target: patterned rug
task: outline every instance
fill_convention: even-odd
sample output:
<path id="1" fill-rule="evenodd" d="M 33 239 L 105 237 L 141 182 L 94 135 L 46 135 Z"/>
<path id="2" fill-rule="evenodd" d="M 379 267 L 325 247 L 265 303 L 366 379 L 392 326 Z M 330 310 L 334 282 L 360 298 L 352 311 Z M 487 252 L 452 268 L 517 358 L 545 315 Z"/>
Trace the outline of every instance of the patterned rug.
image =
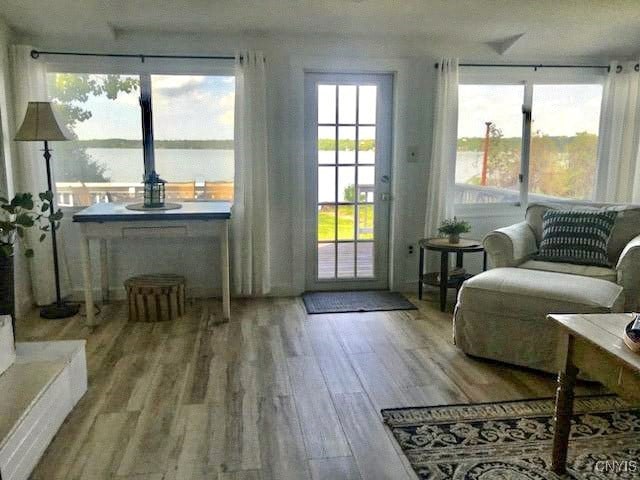
<path id="1" fill-rule="evenodd" d="M 554 401 L 550 399 L 507 402 L 382 410 L 383 420 L 388 425 L 419 478 L 425 480 L 556 480 L 560 478 L 550 471 L 553 428 Z M 615 396 L 576 397 L 569 450 L 568 474 L 562 479 L 589 480 L 612 479 L 628 480 L 640 479 L 640 409 L 631 407 Z"/>

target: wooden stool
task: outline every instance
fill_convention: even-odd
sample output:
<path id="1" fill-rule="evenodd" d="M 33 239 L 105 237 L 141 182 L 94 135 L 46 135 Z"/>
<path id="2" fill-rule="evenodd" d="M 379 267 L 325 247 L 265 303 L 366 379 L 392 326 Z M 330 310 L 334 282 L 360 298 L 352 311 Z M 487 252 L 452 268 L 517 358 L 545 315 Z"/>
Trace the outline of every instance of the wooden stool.
<path id="1" fill-rule="evenodd" d="M 185 280 L 182 276 L 167 274 L 158 274 L 156 275 L 143 275 L 130 278 L 123 282 L 127 291 L 129 321 L 153 322 L 173 320 L 183 315 L 185 311 Z"/>

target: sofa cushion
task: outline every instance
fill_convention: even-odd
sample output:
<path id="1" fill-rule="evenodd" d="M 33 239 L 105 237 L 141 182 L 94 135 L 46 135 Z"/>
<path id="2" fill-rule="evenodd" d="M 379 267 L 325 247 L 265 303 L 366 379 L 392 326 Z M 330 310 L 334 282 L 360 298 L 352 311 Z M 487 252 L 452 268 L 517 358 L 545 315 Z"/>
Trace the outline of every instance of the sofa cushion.
<path id="1" fill-rule="evenodd" d="M 618 279 L 617 276 L 617 271 L 613 268 L 600 267 L 587 265 L 579 265 L 567 263 L 539 261 L 537 260 L 529 260 L 518 266 L 518 268 L 546 271 L 567 274 L 584 276 L 608 281 L 616 283 Z"/>
<path id="2" fill-rule="evenodd" d="M 610 263 L 607 255 L 607 248 L 612 229 L 617 215 L 615 211 L 596 210 L 592 211 L 550 209 L 543 214 L 543 236 L 539 246 L 539 253 L 534 256 L 535 260 L 570 263 L 608 267 Z"/>
<path id="3" fill-rule="evenodd" d="M 489 270 L 473 277 L 465 282 L 460 292 L 458 304 L 467 306 L 477 312 L 486 312 L 501 315 L 508 311 L 511 316 L 522 316 L 528 318 L 543 318 L 550 313 L 605 313 L 613 311 L 622 311 L 624 300 L 622 287 L 609 281 L 584 276 L 537 270 L 507 267 Z"/>
<path id="4" fill-rule="evenodd" d="M 607 249 L 610 264 L 615 265 L 627 243 L 640 234 L 640 205 L 622 205 L 598 203 L 583 204 L 577 203 L 573 203 L 569 204 L 565 203 L 531 203 L 527 209 L 525 218 L 527 222 L 531 227 L 536 238 L 538 245 L 542 238 L 544 212 L 550 209 L 569 209 L 593 211 L 599 209 L 618 212 L 611 234 Z"/>

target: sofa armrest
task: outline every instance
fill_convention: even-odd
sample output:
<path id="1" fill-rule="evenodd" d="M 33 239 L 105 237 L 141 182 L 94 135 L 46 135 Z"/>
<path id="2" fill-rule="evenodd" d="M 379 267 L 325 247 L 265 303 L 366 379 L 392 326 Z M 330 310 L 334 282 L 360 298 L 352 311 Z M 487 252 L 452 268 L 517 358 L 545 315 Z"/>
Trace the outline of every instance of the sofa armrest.
<path id="1" fill-rule="evenodd" d="M 537 245 L 534 233 L 527 222 L 521 222 L 510 226 L 498 229 L 490 233 L 484 238 L 483 243 L 486 252 L 491 263 L 495 267 L 514 267 L 519 265 L 529 259 L 531 255 L 537 252 Z"/>
<path id="2" fill-rule="evenodd" d="M 638 311 L 640 304 L 640 234 L 631 240 L 625 247 L 622 252 L 617 263 L 616 268 L 618 275 L 618 284 L 622 286 L 624 290 L 625 300 L 625 311 Z"/>

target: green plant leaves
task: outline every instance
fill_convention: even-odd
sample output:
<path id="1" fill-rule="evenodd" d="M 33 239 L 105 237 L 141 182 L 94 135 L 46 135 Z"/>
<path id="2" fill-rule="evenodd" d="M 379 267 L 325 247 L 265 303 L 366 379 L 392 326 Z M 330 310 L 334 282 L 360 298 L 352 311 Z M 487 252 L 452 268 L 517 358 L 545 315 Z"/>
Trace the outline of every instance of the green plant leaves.
<path id="1" fill-rule="evenodd" d="M 2 243 L 1 245 L 0 243 L 0 256 L 9 257 L 13 256 L 14 251 L 13 246 L 14 245 L 6 243 Z"/>
<path id="2" fill-rule="evenodd" d="M 50 203 L 54 202 L 53 201 L 53 192 L 48 190 L 49 191 L 39 193 L 39 197 L 41 201 L 46 201 Z"/>
<path id="3" fill-rule="evenodd" d="M 19 213 L 16 217 L 14 221 L 16 224 L 27 228 L 34 226 L 35 223 L 34 220 L 29 213 L 26 213 L 22 212 L 24 213 Z"/>
<path id="4" fill-rule="evenodd" d="M 39 203 L 35 204 L 32 193 L 18 193 L 10 201 L 6 198 L 0 196 L 0 235 L 11 235 L 4 242 L 0 241 L 0 256 L 10 256 L 14 254 L 13 231 L 20 238 L 24 238 L 28 228 L 36 227 L 42 232 L 39 237 L 40 242 L 44 241 L 47 232 L 59 228 L 63 213 L 60 209 L 54 212 L 53 207 L 54 195 L 52 191 L 38 192 Z M 30 248 L 25 248 L 24 255 L 30 258 L 34 256 L 34 250 Z"/>

